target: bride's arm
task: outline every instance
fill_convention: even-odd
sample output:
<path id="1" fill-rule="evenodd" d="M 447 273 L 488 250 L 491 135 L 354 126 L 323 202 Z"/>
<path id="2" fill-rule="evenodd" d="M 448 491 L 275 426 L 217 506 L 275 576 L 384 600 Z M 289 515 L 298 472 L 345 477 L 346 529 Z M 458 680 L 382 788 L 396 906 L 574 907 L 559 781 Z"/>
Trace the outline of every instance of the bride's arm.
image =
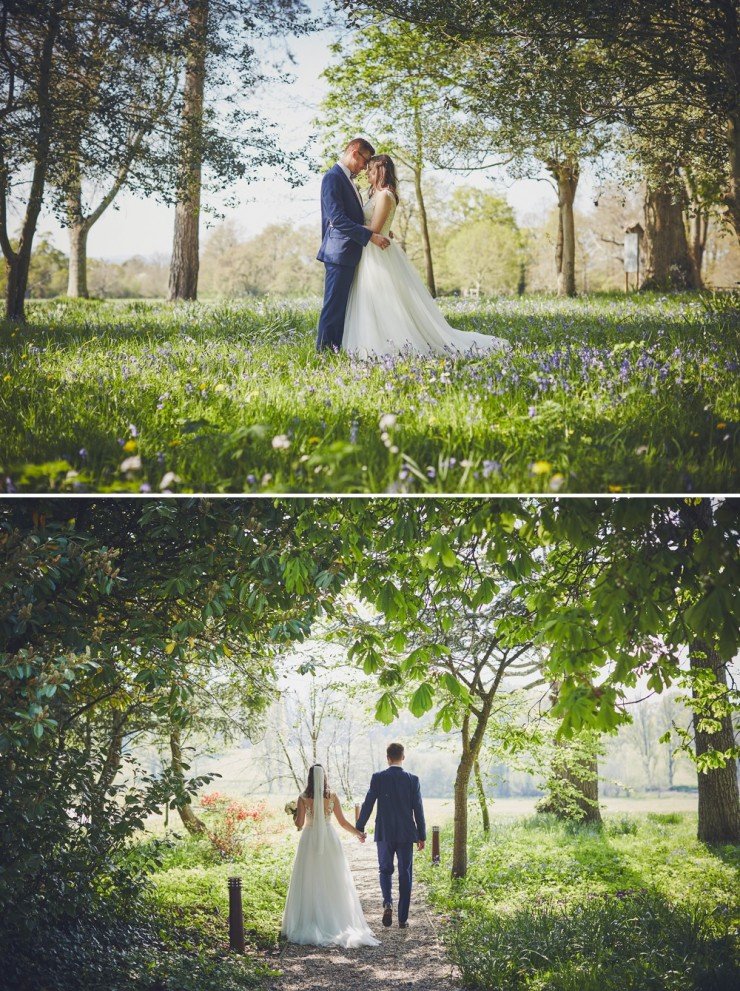
<path id="1" fill-rule="evenodd" d="M 365 835 L 354 826 L 349 823 L 344 816 L 338 796 L 335 793 L 334 798 L 334 813 L 339 823 L 345 830 L 358 837 Z"/>
<path id="2" fill-rule="evenodd" d="M 373 212 L 370 222 L 367 226 L 373 233 L 380 234 L 392 208 L 392 203 L 393 193 L 389 190 L 382 190 L 381 193 L 376 194 Z"/>
<path id="3" fill-rule="evenodd" d="M 295 818 L 296 829 L 301 830 L 305 822 L 306 807 L 304 799 L 299 795 L 297 802 L 297 810 Z"/>

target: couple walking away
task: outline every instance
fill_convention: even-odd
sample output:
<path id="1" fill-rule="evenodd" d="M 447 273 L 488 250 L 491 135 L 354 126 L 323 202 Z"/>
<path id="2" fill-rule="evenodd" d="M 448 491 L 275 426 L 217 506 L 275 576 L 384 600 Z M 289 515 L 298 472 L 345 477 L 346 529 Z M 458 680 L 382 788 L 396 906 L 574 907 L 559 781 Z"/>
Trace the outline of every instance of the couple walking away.
<path id="1" fill-rule="evenodd" d="M 345 819 L 337 796 L 331 791 L 322 766 L 317 764 L 310 768 L 306 790 L 299 796 L 295 818 L 297 828 L 302 831 L 296 854 L 280 932 L 292 943 L 349 947 L 380 944 L 366 921 L 349 867 L 337 833 L 331 822 L 332 813 L 343 828 L 365 843 L 364 828 L 377 801 L 374 839 L 376 843 L 383 908 L 382 923 L 387 927 L 393 923 L 392 877 L 396 860 L 398 869 L 398 894 L 397 919 L 399 928 L 407 928 L 412 884 L 414 842 L 421 851 L 425 846 L 426 830 L 419 779 L 402 768 L 405 748 L 396 742 L 387 747 L 388 769 L 374 774 L 355 827 Z"/>
<path id="2" fill-rule="evenodd" d="M 318 327 L 317 350 L 342 349 L 363 356 L 374 354 L 396 354 L 403 350 L 432 353 L 465 353 L 475 348 L 488 351 L 509 349 L 508 341 L 488 335 L 459 331 L 448 324 L 401 247 L 392 240 L 391 226 L 399 200 L 394 162 L 387 154 L 375 155 L 373 146 L 363 138 L 356 138 L 348 144 L 336 165 L 324 175 L 321 190 L 322 243 L 317 257 L 326 268 L 324 300 Z M 365 204 L 353 178 L 366 170 L 371 191 Z"/>

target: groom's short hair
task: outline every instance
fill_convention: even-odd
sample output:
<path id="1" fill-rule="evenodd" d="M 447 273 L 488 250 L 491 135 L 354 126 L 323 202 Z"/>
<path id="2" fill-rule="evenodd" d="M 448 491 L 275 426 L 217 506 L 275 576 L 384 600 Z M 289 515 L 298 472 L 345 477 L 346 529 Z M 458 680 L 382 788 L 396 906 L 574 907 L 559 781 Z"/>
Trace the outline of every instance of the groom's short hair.
<path id="1" fill-rule="evenodd" d="M 348 142 L 344 149 L 344 153 L 348 152 L 352 147 L 357 146 L 360 151 L 369 153 L 373 157 L 375 154 L 375 149 L 365 138 L 357 137 Z"/>
<path id="2" fill-rule="evenodd" d="M 403 745 L 399 743 L 390 743 L 387 748 L 387 758 L 392 761 L 397 761 L 403 758 L 405 753 Z"/>

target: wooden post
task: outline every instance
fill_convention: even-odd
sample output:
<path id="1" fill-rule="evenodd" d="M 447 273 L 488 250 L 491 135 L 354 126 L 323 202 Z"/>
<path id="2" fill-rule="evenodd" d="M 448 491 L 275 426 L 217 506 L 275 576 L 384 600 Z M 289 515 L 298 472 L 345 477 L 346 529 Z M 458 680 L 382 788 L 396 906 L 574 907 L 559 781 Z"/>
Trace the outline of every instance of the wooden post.
<path id="1" fill-rule="evenodd" d="M 241 885 L 242 881 L 241 877 L 232 877 L 228 879 L 229 901 L 229 928 L 230 950 L 244 954 L 245 948 Z"/>
<path id="2" fill-rule="evenodd" d="M 358 821 L 361 807 L 359 803 L 355 803 L 354 810 L 355 808 L 355 823 Z"/>
<path id="3" fill-rule="evenodd" d="M 440 851 L 440 826 L 432 826 L 432 861 L 433 865 L 439 865 L 441 860 Z"/>

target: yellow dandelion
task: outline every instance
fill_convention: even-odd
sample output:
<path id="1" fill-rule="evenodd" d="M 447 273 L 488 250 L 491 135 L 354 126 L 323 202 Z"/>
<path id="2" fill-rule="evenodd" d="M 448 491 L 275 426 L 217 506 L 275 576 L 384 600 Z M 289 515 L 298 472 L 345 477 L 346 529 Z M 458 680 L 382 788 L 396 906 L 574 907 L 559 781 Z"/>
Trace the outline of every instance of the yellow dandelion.
<path id="1" fill-rule="evenodd" d="M 136 452 L 137 448 L 137 443 L 134 439 L 129 439 L 123 446 L 123 450 L 128 453 Z"/>
<path id="2" fill-rule="evenodd" d="M 543 460 L 539 460 L 532 463 L 530 467 L 531 473 L 534 475 L 540 475 L 549 474 L 552 469 L 552 465 L 550 462 Z"/>
<path id="3" fill-rule="evenodd" d="M 611 485 L 611 483 L 608 487 L 609 491 L 613 493 L 618 493 L 622 491 L 622 486 L 618 485 Z"/>
<path id="4" fill-rule="evenodd" d="M 726 423 L 724 422 L 720 422 L 716 424 L 716 429 L 721 430 L 726 428 Z"/>

